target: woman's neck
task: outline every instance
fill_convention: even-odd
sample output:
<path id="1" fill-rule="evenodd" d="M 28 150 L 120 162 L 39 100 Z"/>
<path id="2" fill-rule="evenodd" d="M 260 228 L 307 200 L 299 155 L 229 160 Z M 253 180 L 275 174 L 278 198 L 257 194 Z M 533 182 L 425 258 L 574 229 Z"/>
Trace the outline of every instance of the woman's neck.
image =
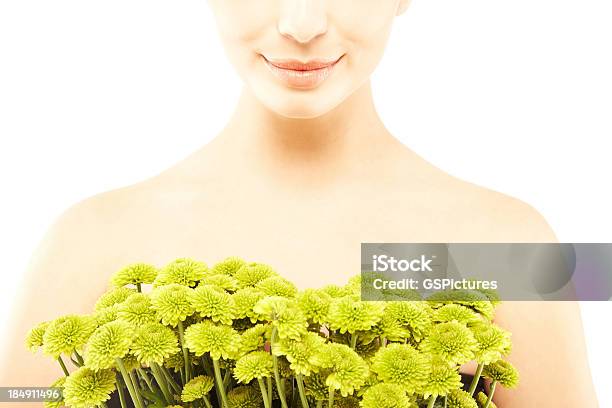
<path id="1" fill-rule="evenodd" d="M 256 177 L 264 176 L 267 180 L 295 185 L 299 182 L 304 187 L 310 184 L 332 183 L 363 172 L 364 168 L 379 162 L 386 155 L 398 150 L 399 142 L 386 130 L 375 109 L 369 81 L 333 110 L 322 116 L 309 119 L 292 119 L 281 116 L 265 107 L 252 93 L 245 88 L 235 111 L 228 124 L 212 143 L 205 147 L 207 161 L 227 168 L 229 162 L 231 170 Z"/>

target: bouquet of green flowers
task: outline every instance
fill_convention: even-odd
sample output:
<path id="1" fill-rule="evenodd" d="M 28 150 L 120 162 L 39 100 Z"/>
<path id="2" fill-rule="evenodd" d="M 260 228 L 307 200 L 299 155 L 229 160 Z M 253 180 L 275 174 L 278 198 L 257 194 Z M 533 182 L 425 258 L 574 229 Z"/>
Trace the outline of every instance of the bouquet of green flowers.
<path id="1" fill-rule="evenodd" d="M 41 348 L 45 354 L 57 360 L 64 374 L 52 386 L 61 389 L 61 400 L 44 402 L 47 407 L 105 407 L 113 395 L 123 407 L 289 408 L 352 407 L 377 408 L 443 407 L 452 408 L 491 408 L 496 386 L 513 387 L 518 383 L 518 371 L 504 358 L 511 350 L 510 334 L 492 322 L 495 308 L 499 301 L 493 292 L 438 293 L 424 300 L 406 299 L 392 292 L 381 301 L 361 301 L 362 276 L 355 276 L 344 286 L 329 285 L 322 288 L 301 291 L 267 265 L 230 257 L 210 268 L 202 262 L 181 258 L 161 268 L 146 264 L 132 264 L 116 272 L 111 279 L 111 289 L 100 297 L 90 315 L 68 315 L 38 325 L 29 332 L 25 345 L 34 352 Z M 478 367 L 473 381 L 464 385 L 458 367 L 470 361 L 477 361 Z M 491 380 L 488 395 L 476 389 L 481 376 Z M 75 367 L 69 370 L 68 361 Z"/>

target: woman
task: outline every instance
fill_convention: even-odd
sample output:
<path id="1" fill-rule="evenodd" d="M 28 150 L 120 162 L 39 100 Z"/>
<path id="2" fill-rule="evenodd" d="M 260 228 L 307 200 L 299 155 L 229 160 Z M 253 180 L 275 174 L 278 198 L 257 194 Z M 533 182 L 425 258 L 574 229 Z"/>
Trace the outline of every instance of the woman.
<path id="1" fill-rule="evenodd" d="M 233 116 L 214 141 L 171 168 L 145 182 L 92 197 L 67 210 L 48 233 L 33 260 L 12 331 L 13 337 L 4 358 L 2 385 L 48 385 L 57 377 L 57 366 L 27 354 L 22 345 L 25 334 L 35 323 L 68 313 L 88 313 L 96 298 L 104 291 L 110 274 L 127 263 L 144 261 L 161 265 L 182 255 L 212 262 L 232 255 L 268 263 L 302 287 L 342 282 L 360 271 L 360 242 L 554 242 L 556 238 L 544 219 L 531 206 L 510 197 L 457 179 L 432 166 L 400 143 L 385 129 L 373 105 L 369 78 L 381 58 L 394 19 L 408 8 L 409 0 L 210 0 L 227 54 L 246 84 Z M 574 303 L 507 302 L 500 306 L 496 321 L 513 333 L 514 350 L 508 359 L 521 371 L 521 385 L 517 390 L 496 392 L 495 403 L 504 408 L 535 406 L 597 407 L 588 367 L 578 308 Z"/>

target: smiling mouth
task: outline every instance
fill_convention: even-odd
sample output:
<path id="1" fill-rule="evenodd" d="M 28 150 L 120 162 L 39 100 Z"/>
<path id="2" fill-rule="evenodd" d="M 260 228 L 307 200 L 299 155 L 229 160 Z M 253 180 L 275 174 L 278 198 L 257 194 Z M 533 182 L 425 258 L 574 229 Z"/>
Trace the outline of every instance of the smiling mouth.
<path id="1" fill-rule="evenodd" d="M 298 89 L 312 89 L 317 87 L 323 83 L 332 73 L 334 69 L 343 56 L 335 59 L 320 59 L 303 62 L 293 59 L 269 59 L 262 55 L 264 61 L 273 74 L 282 82 L 287 86 Z"/>

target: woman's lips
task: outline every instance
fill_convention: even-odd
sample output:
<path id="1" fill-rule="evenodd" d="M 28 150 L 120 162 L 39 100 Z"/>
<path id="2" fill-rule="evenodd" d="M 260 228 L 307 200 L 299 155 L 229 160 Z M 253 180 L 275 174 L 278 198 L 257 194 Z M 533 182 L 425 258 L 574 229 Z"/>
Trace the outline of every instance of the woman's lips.
<path id="1" fill-rule="evenodd" d="M 269 59 L 262 57 L 273 74 L 289 87 L 301 89 L 312 89 L 317 87 L 327 79 L 331 74 L 335 66 L 342 57 L 327 60 L 321 59 L 304 62 L 292 59 Z"/>

